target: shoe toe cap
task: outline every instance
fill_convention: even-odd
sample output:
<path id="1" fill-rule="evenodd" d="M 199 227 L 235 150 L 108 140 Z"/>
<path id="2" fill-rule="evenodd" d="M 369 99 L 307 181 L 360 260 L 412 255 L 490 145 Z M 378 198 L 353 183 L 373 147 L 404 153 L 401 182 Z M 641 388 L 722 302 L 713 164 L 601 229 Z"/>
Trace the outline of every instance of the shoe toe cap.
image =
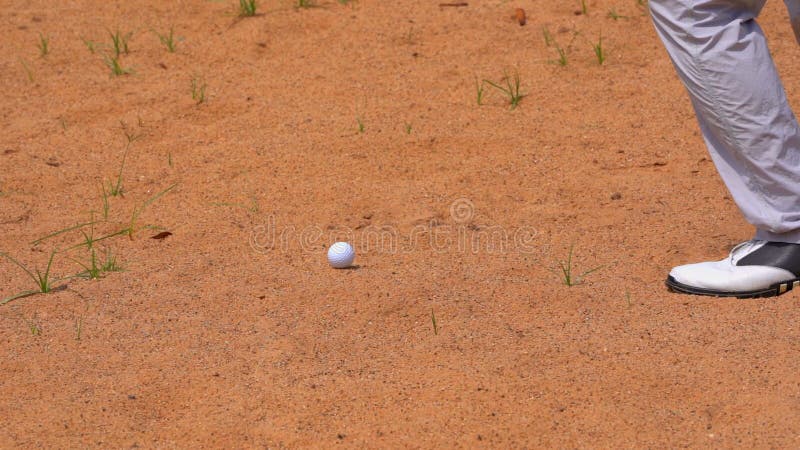
<path id="1" fill-rule="evenodd" d="M 677 282 L 690 287 L 721 292 L 750 292 L 768 288 L 778 283 L 796 278 L 791 272 L 780 268 L 765 266 L 734 266 L 724 261 L 719 261 L 684 265 L 676 267 L 670 271 L 670 276 Z"/>

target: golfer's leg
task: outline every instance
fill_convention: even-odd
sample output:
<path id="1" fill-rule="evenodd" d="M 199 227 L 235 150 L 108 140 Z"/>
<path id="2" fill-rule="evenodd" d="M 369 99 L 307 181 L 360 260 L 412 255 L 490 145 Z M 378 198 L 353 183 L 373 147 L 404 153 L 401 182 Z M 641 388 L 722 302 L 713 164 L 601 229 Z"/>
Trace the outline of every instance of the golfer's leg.
<path id="1" fill-rule="evenodd" d="M 757 228 L 756 238 L 771 241 L 800 243 L 800 129 L 787 101 L 785 93 L 768 50 L 765 38 L 755 19 L 766 0 L 650 0 L 650 7 L 656 28 L 689 94 L 712 158 L 721 176 L 746 219 Z"/>

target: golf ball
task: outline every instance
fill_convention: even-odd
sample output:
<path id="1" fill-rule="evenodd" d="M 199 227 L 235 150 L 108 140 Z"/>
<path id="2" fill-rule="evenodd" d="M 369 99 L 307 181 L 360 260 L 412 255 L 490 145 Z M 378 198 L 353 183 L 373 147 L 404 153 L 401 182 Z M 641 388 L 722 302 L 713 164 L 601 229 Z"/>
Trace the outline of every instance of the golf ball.
<path id="1" fill-rule="evenodd" d="M 345 242 L 336 242 L 330 246 L 327 253 L 327 257 L 330 264 L 333 268 L 346 268 L 351 266 L 355 257 L 355 251 L 349 243 Z"/>

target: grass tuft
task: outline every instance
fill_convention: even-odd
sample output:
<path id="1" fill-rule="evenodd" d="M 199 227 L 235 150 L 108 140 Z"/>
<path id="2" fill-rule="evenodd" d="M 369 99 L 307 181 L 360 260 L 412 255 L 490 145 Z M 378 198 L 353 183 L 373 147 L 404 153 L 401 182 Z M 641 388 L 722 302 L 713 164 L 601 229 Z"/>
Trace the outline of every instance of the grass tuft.
<path id="1" fill-rule="evenodd" d="M 515 71 L 513 78 L 508 75 L 508 73 L 505 74 L 503 80 L 506 86 L 502 86 L 489 80 L 484 80 L 484 82 L 505 94 L 509 98 L 510 104 L 510 109 L 512 110 L 516 108 L 521 100 L 526 95 L 521 92 L 521 83 L 519 73 Z"/>
<path id="2" fill-rule="evenodd" d="M 256 0 L 239 0 L 239 17 L 250 17 L 255 16 L 257 9 L 257 5 Z"/>
<path id="3" fill-rule="evenodd" d="M 198 105 L 204 103 L 206 99 L 206 91 L 207 85 L 203 79 L 198 77 L 193 77 L 191 80 L 191 92 L 192 98 Z"/>
<path id="4" fill-rule="evenodd" d="M 110 70 L 112 77 L 116 76 L 127 75 L 133 73 L 133 69 L 128 67 L 123 67 L 120 62 L 118 56 L 114 56 L 104 55 L 103 61 Z"/>
<path id="5" fill-rule="evenodd" d="M 109 34 L 112 40 L 112 46 L 114 53 L 116 59 L 122 54 L 129 54 L 129 49 L 128 42 L 131 37 L 133 33 L 131 32 L 123 34 L 118 30 L 115 32 L 108 31 Z"/>
<path id="6" fill-rule="evenodd" d="M 114 256 L 110 249 L 106 249 L 106 256 L 105 261 L 101 261 L 98 257 L 96 249 L 92 248 L 91 250 L 89 262 L 85 264 L 79 261 L 75 260 L 84 270 L 75 275 L 75 277 L 93 280 L 99 279 L 105 274 L 111 272 L 118 272 L 124 269 L 117 263 L 116 256 Z M 116 235 L 121 233 L 115 233 Z"/>
<path id="7" fill-rule="evenodd" d="M 555 62 L 562 67 L 567 66 L 568 62 L 566 50 L 562 47 L 556 46 L 556 49 L 558 54 L 558 58 Z"/>
<path id="8" fill-rule="evenodd" d="M 100 267 L 103 272 L 119 272 L 124 270 L 123 266 L 117 263 L 116 256 L 112 254 L 111 250 L 107 248 L 106 254 L 106 258 Z"/>
<path id="9" fill-rule="evenodd" d="M 95 42 L 90 40 L 83 37 L 81 37 L 81 39 L 83 43 L 87 48 L 90 52 L 91 54 L 95 54 L 97 50 L 98 44 Z"/>
<path id="10" fill-rule="evenodd" d="M 176 49 L 177 43 L 175 39 L 174 32 L 174 27 L 170 27 L 168 34 L 161 34 L 154 30 L 153 31 L 158 37 L 160 41 L 166 48 L 169 53 L 174 53 Z"/>
<path id="11" fill-rule="evenodd" d="M 48 293 L 52 291 L 52 279 L 50 275 L 53 259 L 57 251 L 53 250 L 49 258 L 48 263 L 44 272 L 37 269 L 35 274 L 21 263 L 6 253 L 0 252 L 0 255 L 13 263 L 22 269 L 36 284 L 36 289 L 22 292 L 7 298 L 0 300 L 0 306 L 13 300 L 35 294 L 40 293 Z"/>
<path id="12" fill-rule="evenodd" d="M 50 37 L 43 35 L 40 31 L 39 36 L 39 40 L 37 44 L 37 47 L 39 50 L 40 57 L 45 58 L 49 53 L 49 45 Z"/>
<path id="13" fill-rule="evenodd" d="M 607 57 L 604 50 L 603 45 L 603 41 L 602 34 L 600 34 L 599 39 L 597 44 L 592 44 L 597 60 L 599 65 L 603 65 Z"/>
<path id="14" fill-rule="evenodd" d="M 550 42 L 548 46 L 554 47 L 558 55 L 558 57 L 555 61 L 551 61 L 563 67 L 568 65 L 568 49 L 570 49 L 574 41 L 579 34 L 577 31 L 573 31 L 573 36 L 569 43 L 566 47 L 562 47 L 548 32 L 545 34 L 545 38 L 546 42 Z"/>
<path id="15" fill-rule="evenodd" d="M 586 276 L 602 268 L 602 266 L 599 266 L 584 272 L 579 275 L 573 274 L 573 267 L 572 260 L 574 244 L 570 246 L 570 248 L 567 260 L 565 261 L 557 261 L 561 270 L 561 280 L 566 286 L 571 287 L 581 284 Z"/>
<path id="16" fill-rule="evenodd" d="M 96 254 L 96 250 L 92 247 L 91 252 L 90 260 L 88 265 L 76 260 L 75 260 L 80 266 L 84 268 L 84 271 L 77 274 L 76 277 L 89 279 L 94 280 L 99 279 L 102 273 L 102 271 L 98 263 L 97 255 Z"/>

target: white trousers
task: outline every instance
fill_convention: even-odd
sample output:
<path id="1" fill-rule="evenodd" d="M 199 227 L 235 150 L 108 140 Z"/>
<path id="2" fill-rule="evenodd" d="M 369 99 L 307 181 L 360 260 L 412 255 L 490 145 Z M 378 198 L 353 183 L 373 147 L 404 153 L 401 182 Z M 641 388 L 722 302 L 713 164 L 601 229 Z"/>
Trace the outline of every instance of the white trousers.
<path id="1" fill-rule="evenodd" d="M 767 0 L 650 0 L 650 9 L 655 26 L 690 97 L 712 159 L 734 200 L 748 221 L 756 227 L 756 239 L 785 242 L 800 243 L 800 127 L 788 103 L 785 92 L 768 49 L 763 32 L 755 20 Z M 800 43 L 800 0 L 785 0 L 797 38 Z"/>

